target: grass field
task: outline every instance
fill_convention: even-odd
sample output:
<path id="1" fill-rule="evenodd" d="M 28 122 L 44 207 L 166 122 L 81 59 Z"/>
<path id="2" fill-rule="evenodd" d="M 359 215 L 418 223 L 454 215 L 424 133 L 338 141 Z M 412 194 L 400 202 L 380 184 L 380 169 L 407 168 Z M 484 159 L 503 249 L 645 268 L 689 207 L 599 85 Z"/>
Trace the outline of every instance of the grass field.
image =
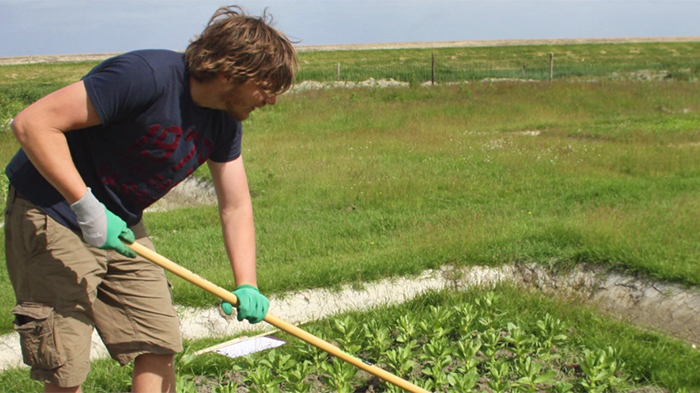
<path id="1" fill-rule="evenodd" d="M 525 260 L 564 268 L 579 263 L 601 264 L 695 287 L 700 283 L 700 220 L 700 98 L 697 43 L 498 48 L 443 49 L 435 52 L 467 67 L 482 62 L 492 69 L 522 70 L 523 60 L 552 52 L 574 63 L 594 64 L 596 72 L 573 72 L 551 83 L 475 82 L 446 86 L 376 89 L 340 89 L 289 93 L 278 100 L 278 105 L 255 112 L 245 127 L 244 152 L 256 216 L 259 283 L 263 292 L 271 294 L 302 288 L 328 287 L 411 274 L 445 265 L 499 265 Z M 145 219 L 158 251 L 221 286 L 230 287 L 232 278 L 221 242 L 216 207 L 199 207 L 146 215 Z M 0 120 L 4 121 L 45 93 L 79 78 L 92 64 L 0 66 Z M 428 56 L 427 50 L 302 53 L 302 69 L 309 80 L 335 64 L 370 64 L 400 78 L 404 63 Z M 214 306 L 217 299 L 174 277 L 176 303 L 198 306 Z M 0 331 L 9 331 L 14 300 L 4 265 L 0 268 Z M 620 80 L 613 75 L 652 69 L 667 76 L 659 81 Z M 0 158 L 6 163 L 17 148 L 7 130 L 0 131 Z M 700 387 L 676 377 L 663 385 L 697 391 Z M 613 339 L 603 333 L 591 333 L 602 343 Z"/>
<path id="2" fill-rule="evenodd" d="M 433 79 L 433 55 L 435 59 L 434 78 L 436 82 L 444 82 L 468 80 L 479 80 L 483 78 L 518 78 L 544 80 L 550 79 L 550 56 L 553 56 L 552 77 L 556 79 L 569 79 L 597 77 L 607 79 L 643 79 L 655 75 L 674 80 L 686 80 L 698 78 L 699 42 L 681 42 L 677 43 L 638 43 L 510 46 L 412 49 L 381 49 L 362 51 L 341 51 L 302 53 L 300 57 L 302 63 L 300 80 L 335 80 L 338 76 L 338 66 L 340 66 L 340 80 L 362 80 L 372 77 L 376 79 L 389 78 L 410 82 L 429 81 Z"/>

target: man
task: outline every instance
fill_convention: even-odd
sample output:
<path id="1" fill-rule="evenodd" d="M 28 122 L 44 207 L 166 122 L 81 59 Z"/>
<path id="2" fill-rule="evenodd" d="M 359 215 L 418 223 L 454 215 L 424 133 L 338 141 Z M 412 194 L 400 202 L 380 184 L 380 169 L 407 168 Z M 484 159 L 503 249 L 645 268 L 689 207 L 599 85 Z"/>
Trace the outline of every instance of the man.
<path id="1" fill-rule="evenodd" d="M 239 301 L 238 319 L 256 323 L 263 320 L 270 302 L 257 290 L 252 206 L 241 153 L 241 123 L 257 108 L 276 103 L 276 96 L 290 89 L 297 70 L 297 57 L 289 39 L 269 26 L 270 17 L 250 17 L 237 7 L 223 7 L 216 12 L 201 35 L 188 46 L 185 54 L 159 50 L 135 51 L 104 61 L 78 82 L 50 94 L 25 108 L 10 125 L 21 147 L 6 169 L 11 184 L 6 212 L 6 259 L 17 300 L 15 325 L 20 335 L 24 360 L 31 368 L 31 377 L 45 382 L 44 391 L 79 392 L 89 370 L 90 338 L 96 327 L 112 357 L 124 365 L 134 361 L 133 392 L 175 391 L 173 355 L 182 350 L 178 320 L 163 270 L 136 255 L 124 243 L 138 242 L 152 248 L 141 220 L 143 211 L 206 161 L 216 190 L 225 246 L 231 263 Z"/>

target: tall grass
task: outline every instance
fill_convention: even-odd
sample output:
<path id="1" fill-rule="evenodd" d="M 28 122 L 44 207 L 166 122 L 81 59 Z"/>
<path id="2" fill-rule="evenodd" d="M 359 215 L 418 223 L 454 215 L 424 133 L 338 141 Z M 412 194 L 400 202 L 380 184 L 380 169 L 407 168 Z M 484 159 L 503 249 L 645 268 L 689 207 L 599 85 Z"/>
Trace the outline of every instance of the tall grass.
<path id="1" fill-rule="evenodd" d="M 255 113 L 246 126 L 244 153 L 256 215 L 258 246 L 259 281 L 264 293 L 332 285 L 415 273 L 449 263 L 459 265 L 494 265 L 523 260 L 552 264 L 596 263 L 640 272 L 663 279 L 697 285 L 700 281 L 697 210 L 700 206 L 699 93 L 695 83 L 639 83 L 603 82 L 526 84 L 482 83 L 433 88 L 312 91 L 283 96 L 277 105 Z M 145 216 L 158 251 L 219 284 L 230 288 L 232 279 L 221 240 L 215 207 L 202 207 Z M 176 302 L 200 306 L 216 304 L 216 300 L 174 277 Z M 8 312 L 12 303 L 8 281 L 2 280 L 3 306 Z M 3 325 L 9 327 L 10 319 L 5 315 Z"/>

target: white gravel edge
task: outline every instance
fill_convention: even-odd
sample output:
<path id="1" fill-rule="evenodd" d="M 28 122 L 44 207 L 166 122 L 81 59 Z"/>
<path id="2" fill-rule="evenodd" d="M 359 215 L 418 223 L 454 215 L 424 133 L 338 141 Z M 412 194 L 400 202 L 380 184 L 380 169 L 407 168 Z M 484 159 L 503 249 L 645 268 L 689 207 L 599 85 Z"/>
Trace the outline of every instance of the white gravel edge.
<path id="1" fill-rule="evenodd" d="M 644 328 L 660 331 L 685 340 L 695 348 L 700 344 L 700 291 L 673 284 L 654 282 L 638 277 L 627 276 L 590 266 L 577 266 L 570 272 L 556 273 L 534 264 L 494 268 L 477 266 L 457 270 L 448 267 L 441 270 L 428 270 L 416 278 L 394 278 L 366 284 L 361 288 L 346 286 L 336 291 L 325 289 L 295 291 L 278 296 L 272 296 L 270 313 L 292 324 L 299 324 L 353 310 L 366 310 L 377 306 L 401 303 L 432 290 L 454 289 L 458 290 L 476 286 L 491 286 L 500 282 L 512 282 L 563 296 L 574 295 L 586 300 L 608 314 L 626 319 Z M 265 324 L 251 325 L 246 322 L 237 322 L 235 318 L 223 316 L 217 307 L 206 309 L 176 306 L 181 319 L 181 331 L 184 339 L 222 337 L 248 332 L 258 332 L 269 327 Z M 9 367 L 23 367 L 17 334 L 13 333 L 0 337 L 0 371 Z M 93 345 L 91 359 L 105 358 L 109 355 L 95 332 L 92 337 Z"/>

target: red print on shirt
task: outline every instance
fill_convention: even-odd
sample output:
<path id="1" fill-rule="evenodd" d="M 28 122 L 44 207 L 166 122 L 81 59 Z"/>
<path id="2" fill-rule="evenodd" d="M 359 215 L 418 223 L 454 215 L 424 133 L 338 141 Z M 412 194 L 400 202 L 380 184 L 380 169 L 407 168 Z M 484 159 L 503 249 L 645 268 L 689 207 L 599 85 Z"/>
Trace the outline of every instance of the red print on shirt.
<path id="1" fill-rule="evenodd" d="M 138 154 L 145 161 L 135 162 L 129 157 L 123 157 L 120 168 L 126 170 L 123 175 L 112 168 L 101 167 L 98 171 L 103 183 L 120 194 L 122 199 L 128 201 L 137 206 L 145 208 L 167 193 L 176 183 L 190 175 L 197 167 L 204 163 L 212 152 L 214 146 L 212 141 L 191 129 L 184 132 L 179 126 L 165 127 L 158 125 L 150 126 L 145 134 L 125 150 L 129 152 Z M 151 170 L 153 166 L 148 164 L 149 161 L 155 163 L 172 162 L 173 166 L 160 170 L 156 174 Z M 178 148 L 182 142 L 191 147 L 182 158 L 178 159 Z M 177 174 L 188 165 L 187 173 L 183 176 Z"/>

